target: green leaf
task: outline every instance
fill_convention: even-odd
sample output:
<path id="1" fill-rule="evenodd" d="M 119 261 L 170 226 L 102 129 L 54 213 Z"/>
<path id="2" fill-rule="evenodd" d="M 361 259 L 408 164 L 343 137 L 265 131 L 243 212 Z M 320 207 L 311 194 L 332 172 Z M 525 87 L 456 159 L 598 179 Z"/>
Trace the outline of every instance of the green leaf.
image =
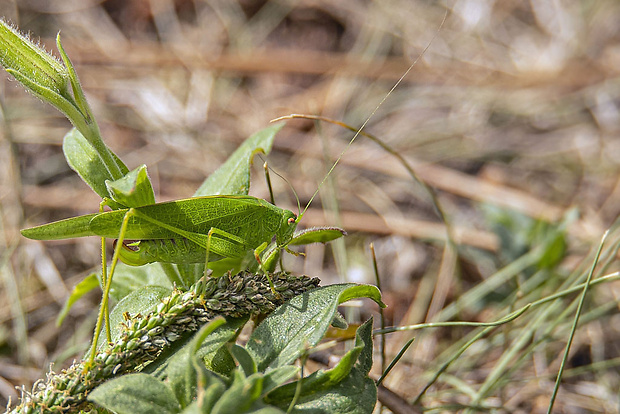
<path id="1" fill-rule="evenodd" d="M 353 347 L 344 355 L 336 366 L 329 370 L 319 370 L 308 376 L 301 379 L 301 380 L 290 383 L 278 388 L 268 395 L 267 402 L 272 403 L 279 406 L 286 405 L 292 400 L 297 392 L 298 382 L 301 381 L 301 391 L 299 395 L 301 397 L 327 391 L 337 386 L 346 379 L 351 372 L 363 347 Z"/>
<path id="2" fill-rule="evenodd" d="M 142 372 L 151 373 L 161 379 L 172 378 L 179 375 L 176 367 L 183 366 L 184 362 L 188 360 L 188 356 L 192 350 L 192 342 L 197 334 L 175 342 L 165 352 L 159 356 L 157 360 L 148 365 Z M 249 318 L 245 318 L 226 318 L 226 324 L 219 327 L 213 332 L 201 343 L 200 347 L 196 353 L 196 357 L 205 362 L 210 368 L 214 357 L 218 354 L 218 350 L 225 348 L 228 342 L 235 339 Z"/>
<path id="3" fill-rule="evenodd" d="M 70 295 L 58 316 L 55 324 L 59 327 L 62 323 L 64 319 L 67 315 L 73 305 L 83 296 L 95 288 L 99 287 L 99 281 L 98 277 L 96 273 L 91 273 L 74 287 Z"/>
<path id="4" fill-rule="evenodd" d="M 249 191 L 250 181 L 250 168 L 254 155 L 259 152 L 266 154 L 270 152 L 275 135 L 284 125 L 284 123 L 276 123 L 256 133 L 250 137 L 228 158 L 226 162 L 222 165 L 206 179 L 196 192 L 193 197 L 209 195 L 247 195 Z"/>
<path id="5" fill-rule="evenodd" d="M 337 284 L 315 289 L 298 296 L 283 305 L 265 319 L 253 333 L 249 340 L 246 348 L 257 364 L 259 373 L 269 368 L 274 368 L 287 365 L 304 354 L 307 348 L 315 346 L 322 339 L 335 316 L 339 303 L 356 298 L 369 297 L 382 306 L 379 290 L 375 286 L 348 284 Z"/>
<path id="6" fill-rule="evenodd" d="M 372 367 L 373 361 L 373 343 L 372 338 L 373 318 L 371 318 L 357 329 L 355 345 L 357 347 L 362 347 L 362 351 L 358 359 L 356 366 L 362 374 L 368 375 Z"/>
<path id="7" fill-rule="evenodd" d="M 214 406 L 212 412 L 214 414 L 218 414 L 241 413 L 250 412 L 251 407 L 255 406 L 262 393 L 262 386 L 264 378 L 262 374 L 255 374 L 249 377 L 245 377 L 239 370 L 234 370 L 233 383 L 224 393 Z M 265 404 L 260 402 L 257 408 L 262 408 Z"/>
<path id="8" fill-rule="evenodd" d="M 377 391 L 374 381 L 367 376 L 372 364 L 372 326 L 373 322 L 372 318 L 357 329 L 356 336 L 356 346 L 343 357 L 336 367 L 326 371 L 320 370 L 298 381 L 284 385 L 270 393 L 266 398 L 266 402 L 286 409 L 298 391 L 299 381 L 301 381 L 301 387 L 292 413 L 372 413 L 377 399 Z"/>
<path id="9" fill-rule="evenodd" d="M 172 414 L 181 412 L 181 408 L 172 391 L 167 385 L 155 378 L 149 375 L 141 373 L 137 373 L 120 377 L 106 382 L 98 387 L 89 395 L 88 400 L 118 414 L 149 414 L 153 413 L 164 414 Z"/>
<path id="10" fill-rule="evenodd" d="M 232 373 L 237 367 L 234 359 L 227 346 L 222 346 L 216 350 L 204 356 L 204 361 L 207 368 L 215 373 L 224 377 L 229 377 Z"/>
<path id="11" fill-rule="evenodd" d="M 54 240 L 90 236 L 95 236 L 96 234 L 90 230 L 90 222 L 92 218 L 98 215 L 98 213 L 84 215 L 70 218 L 26 229 L 21 229 L 21 234 L 25 237 L 36 240 Z"/>
<path id="12" fill-rule="evenodd" d="M 106 167 L 114 179 L 120 179 L 127 171 L 124 165 L 103 142 L 97 123 L 83 91 L 74 67 L 70 59 L 64 50 L 60 38 L 59 34 L 56 39 L 57 48 L 68 72 L 73 94 L 71 101 L 78 110 L 80 117 L 66 111 L 61 107 L 57 105 L 58 109 L 64 112 L 69 119 L 95 149 Z"/>
<path id="13" fill-rule="evenodd" d="M 249 376 L 257 372 L 256 369 L 256 364 L 249 353 L 242 347 L 235 344 L 231 347 L 230 351 L 232 355 L 239 364 L 240 368 L 242 369 L 245 376 Z"/>
<path id="14" fill-rule="evenodd" d="M 295 232 L 288 246 L 305 245 L 315 243 L 326 243 L 347 235 L 346 231 L 337 227 L 314 227 Z M 266 248 L 262 257 L 263 267 L 269 271 L 274 271 L 279 262 L 281 250 L 276 243 L 272 243 Z"/>
<path id="15" fill-rule="evenodd" d="M 84 118 L 93 122 L 94 118 L 87 102 L 76 72 L 74 67 L 70 59 L 66 53 L 61 43 L 60 32 L 56 36 L 56 44 L 62 60 L 65 65 L 71 85 L 75 102 L 81 113 L 84 114 Z"/>
<path id="16" fill-rule="evenodd" d="M 308 413 L 317 414 L 322 413 L 329 414 L 333 413 L 346 414 L 372 414 L 377 401 L 377 388 L 374 381 L 361 373 L 355 366 L 344 379 L 335 386 L 327 387 L 320 387 L 318 389 L 305 392 L 300 396 L 291 413 L 299 414 L 304 413 Z M 285 409 L 289 406 L 283 401 L 273 403 L 281 408 Z M 317 373 L 318 378 L 321 374 Z"/>
<path id="17" fill-rule="evenodd" d="M 316 227 L 312 228 L 306 229 L 295 233 L 289 245 L 304 245 L 314 243 L 325 243 L 347 235 L 346 231 L 337 227 Z"/>
<path id="18" fill-rule="evenodd" d="M 197 334 L 193 336 L 188 348 L 189 352 L 184 352 L 176 359 L 175 363 L 168 366 L 166 381 L 182 407 L 187 407 L 196 399 L 199 382 L 204 389 L 216 384 L 216 389 L 224 389 L 223 382 L 214 375 L 205 369 L 204 363 L 200 362 L 197 356 L 197 350 L 209 335 L 227 323 L 225 319 L 220 317 L 203 326 Z"/>
<path id="19" fill-rule="evenodd" d="M 114 342 L 119 339 L 123 331 L 122 323 L 125 322 L 125 314 L 128 313 L 131 317 L 139 314 L 146 315 L 153 311 L 157 305 L 159 305 L 164 297 L 168 296 L 172 293 L 172 289 L 159 286 L 145 286 L 124 297 L 114 308 L 110 314 L 110 324 L 112 341 Z M 100 351 L 107 346 L 107 342 L 105 335 L 101 335 L 98 342 L 97 347 Z"/>
<path id="20" fill-rule="evenodd" d="M 348 328 L 348 323 L 344 317 L 338 312 L 337 311 L 331 323 L 332 326 L 336 328 L 341 329 L 343 330 Z"/>
<path id="21" fill-rule="evenodd" d="M 287 381 L 292 378 L 300 371 L 299 367 L 292 365 L 287 365 L 273 369 L 266 373 L 263 385 L 263 395 L 268 393 L 277 387 L 283 384 Z"/>
<path id="22" fill-rule="evenodd" d="M 193 412 L 204 413 L 211 413 L 214 405 L 217 403 L 226 389 L 225 383 L 216 376 L 212 374 L 208 374 L 208 383 L 196 400 L 188 407 L 189 413 Z M 198 411 L 192 411 L 192 407 L 198 407 Z"/>
<path id="23" fill-rule="evenodd" d="M 107 179 L 105 182 L 108 192 L 113 200 L 126 207 L 139 207 L 155 203 L 155 197 L 151 182 L 148 176 L 146 166 L 144 164 L 126 174 L 121 179 L 113 181 Z"/>
<path id="24" fill-rule="evenodd" d="M 221 397 L 226 390 L 224 382 L 215 375 L 211 374 L 208 374 L 208 381 L 206 386 L 202 389 L 200 394 L 181 412 L 184 414 L 196 414 L 211 413 L 213 407 Z"/>
<path id="25" fill-rule="evenodd" d="M 77 129 L 73 128 L 70 132 L 65 135 L 63 142 L 63 151 L 68 164 L 82 179 L 88 185 L 103 199 L 111 197 L 106 186 L 106 180 L 114 180 L 97 151 Z M 112 154 L 122 173 L 126 174 L 130 171 L 115 154 Z"/>

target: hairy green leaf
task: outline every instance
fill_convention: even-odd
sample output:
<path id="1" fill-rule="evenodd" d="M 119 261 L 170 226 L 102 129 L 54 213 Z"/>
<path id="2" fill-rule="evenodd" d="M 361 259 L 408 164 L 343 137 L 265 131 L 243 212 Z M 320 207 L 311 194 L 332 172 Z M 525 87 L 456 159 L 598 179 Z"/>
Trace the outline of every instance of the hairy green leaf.
<path id="1" fill-rule="evenodd" d="M 106 382 L 98 387 L 89 395 L 88 399 L 109 410 L 119 414 L 150 414 L 154 413 L 163 414 L 172 414 L 181 412 L 181 408 L 172 391 L 166 384 L 149 375 L 140 373 L 136 373 L 120 377 Z"/>
<path id="2" fill-rule="evenodd" d="M 242 413 L 255 411 L 253 410 L 257 408 L 261 408 L 266 405 L 259 400 L 262 393 L 262 386 L 264 378 L 262 374 L 255 374 L 246 378 L 239 370 L 235 370 L 233 374 L 233 382 L 216 403 L 213 408 L 212 413 L 217 414 Z"/>
<path id="3" fill-rule="evenodd" d="M 376 287 L 367 285 L 340 284 L 322 287 L 295 297 L 267 317 L 253 333 L 248 342 L 247 349 L 257 363 L 258 371 L 262 372 L 269 368 L 274 368 L 287 365 L 304 354 L 307 348 L 316 345 L 324 336 L 337 311 L 338 305 L 345 301 L 357 298 L 368 297 L 382 305 L 380 293 Z"/>
<path id="4" fill-rule="evenodd" d="M 255 362 L 245 348 L 235 344 L 231 347 L 230 351 L 232 355 L 239 364 L 239 367 L 243 372 L 245 376 L 249 376 L 257 372 L 256 369 L 256 364 Z"/>

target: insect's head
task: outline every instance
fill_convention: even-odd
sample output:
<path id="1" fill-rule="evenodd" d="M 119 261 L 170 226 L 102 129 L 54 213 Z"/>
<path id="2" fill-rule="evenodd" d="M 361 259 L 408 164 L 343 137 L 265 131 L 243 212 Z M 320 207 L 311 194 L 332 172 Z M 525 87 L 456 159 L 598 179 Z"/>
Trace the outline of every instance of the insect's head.
<path id="1" fill-rule="evenodd" d="M 282 216 L 282 221 L 279 229 L 276 235 L 276 241 L 279 246 L 286 246 L 290 241 L 297 226 L 298 220 L 298 216 L 293 212 L 288 210 L 284 210 Z"/>

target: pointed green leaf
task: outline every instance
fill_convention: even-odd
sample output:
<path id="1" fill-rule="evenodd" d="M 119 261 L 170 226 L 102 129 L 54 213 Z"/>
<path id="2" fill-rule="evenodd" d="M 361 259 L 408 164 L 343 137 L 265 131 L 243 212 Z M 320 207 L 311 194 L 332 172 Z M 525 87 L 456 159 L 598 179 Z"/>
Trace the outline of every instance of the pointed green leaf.
<path id="1" fill-rule="evenodd" d="M 249 191 L 250 181 L 250 168 L 254 155 L 259 152 L 266 154 L 270 152 L 275 135 L 284 125 L 284 123 L 276 123 L 256 133 L 250 137 L 229 157 L 225 163 L 221 166 L 206 179 L 194 195 L 193 197 L 209 195 L 247 195 Z"/>
<path id="2" fill-rule="evenodd" d="M 248 320 L 248 316 L 244 318 L 226 318 L 226 324 L 219 327 L 206 338 L 202 342 L 196 355 L 199 359 L 205 361 L 209 367 L 213 358 L 221 348 L 226 346 L 227 343 L 237 337 L 241 329 Z M 183 365 L 183 361 L 187 361 L 188 356 L 192 350 L 192 341 L 197 334 L 183 340 L 177 341 L 163 354 L 155 361 L 148 365 L 143 372 L 151 373 L 161 379 L 165 379 L 173 376 L 178 375 L 175 370 L 177 366 Z"/>
<path id="3" fill-rule="evenodd" d="M 228 388 L 214 406 L 211 413 L 215 414 L 243 413 L 248 411 L 260 397 L 262 390 L 263 377 L 262 374 L 255 374 L 247 378 L 236 369 L 234 372 L 232 385 Z"/>
<path id="4" fill-rule="evenodd" d="M 343 330 L 348 328 L 349 326 L 348 321 L 347 323 L 346 319 L 338 312 L 337 311 L 331 323 L 332 326 L 336 328 L 341 329 Z"/>
<path id="5" fill-rule="evenodd" d="M 231 348 L 230 351 L 232 355 L 239 364 L 239 366 L 242 370 L 245 376 L 249 376 L 257 372 L 256 369 L 256 364 L 246 349 L 238 345 L 234 344 Z"/>
<path id="6" fill-rule="evenodd" d="M 379 290 L 375 286 L 348 284 L 340 284 L 319 288 L 295 297 L 280 307 L 263 321 L 253 333 L 248 342 L 247 349 L 257 363 L 259 373 L 267 369 L 287 365 L 304 354 L 305 350 L 316 345 L 324 336 L 337 311 L 337 307 L 342 302 L 356 298 L 369 297 L 384 306 L 381 301 Z"/>
<path id="7" fill-rule="evenodd" d="M 371 318 L 357 329 L 355 345 L 357 347 L 362 347 L 362 351 L 357 361 L 356 366 L 362 374 L 368 375 L 372 367 L 373 361 L 373 343 L 372 338 L 373 318 Z"/>
<path id="8" fill-rule="evenodd" d="M 363 346 L 359 346 L 351 349 L 345 354 L 334 368 L 327 370 L 319 370 L 308 376 L 301 379 L 301 389 L 300 396 L 305 396 L 320 392 L 324 392 L 338 386 L 341 382 L 345 381 L 347 377 L 351 372 L 362 350 Z M 298 385 L 299 380 L 278 388 L 267 396 L 267 402 L 273 403 L 277 405 L 286 404 L 286 401 L 291 401 L 297 392 Z"/>
<path id="9" fill-rule="evenodd" d="M 89 395 L 88 400 L 118 414 L 149 414 L 153 413 L 164 414 L 172 414 L 181 412 L 181 408 L 172 391 L 166 384 L 149 375 L 140 373 L 136 373 L 120 377 L 106 382 L 98 387 Z"/>
<path id="10" fill-rule="evenodd" d="M 155 203 L 155 197 L 151 182 L 148 176 L 146 167 L 144 164 L 139 167 L 131 171 L 120 179 L 115 181 L 107 180 L 105 182 L 108 192 L 113 200 L 127 207 L 139 207 Z"/>
<path id="11" fill-rule="evenodd" d="M 89 186 L 103 199 L 111 197 L 105 184 L 106 180 L 114 180 L 106 167 L 103 161 L 95 149 L 88 141 L 78 130 L 74 128 L 70 132 L 65 135 L 63 142 L 63 151 L 68 164 L 82 179 Z M 117 156 L 113 154 L 115 160 L 121 170 L 124 174 L 128 174 L 128 169 Z"/>
<path id="12" fill-rule="evenodd" d="M 74 287 L 70 295 L 58 316 L 56 321 L 56 325 L 60 326 L 70 310 L 74 303 L 78 301 L 80 298 L 95 288 L 99 287 L 99 282 L 98 277 L 96 273 L 91 273 Z"/>
<path id="13" fill-rule="evenodd" d="M 56 36 L 56 42 L 57 48 L 65 65 L 73 92 L 73 97 L 77 105 L 86 118 L 92 117 L 91 112 L 77 75 L 74 67 L 70 59 L 66 53 L 61 43 L 60 32 Z"/>
<path id="14" fill-rule="evenodd" d="M 317 414 L 321 413 L 328 414 L 332 413 L 347 414 L 372 414 L 377 401 L 377 389 L 374 380 L 362 374 L 355 366 L 342 381 L 332 386 L 307 387 L 299 397 L 291 413 L 298 414 Z M 291 399 L 280 399 L 274 394 L 278 390 L 268 396 L 266 401 L 283 409 L 287 409 Z M 321 377 L 331 375 L 325 372 L 318 372 L 302 380 L 315 384 L 323 382 L 330 383 Z"/>
<path id="15" fill-rule="evenodd" d="M 347 235 L 346 231 L 337 227 L 315 227 L 300 231 L 295 233 L 289 245 L 304 245 L 314 243 L 326 243 Z"/>
<path id="16" fill-rule="evenodd" d="M 89 142 L 93 146 L 106 167 L 114 179 L 120 179 L 126 172 L 126 168 L 106 145 L 102 139 L 99 128 L 83 91 L 74 67 L 70 59 L 64 50 L 60 40 L 60 34 L 58 34 L 56 41 L 58 50 L 68 72 L 73 94 L 72 101 L 75 107 L 79 108 L 81 116 L 77 118 L 72 117 L 69 113 L 64 112 L 70 120 Z"/>
<path id="17" fill-rule="evenodd" d="M 269 372 L 265 374 L 265 378 L 263 386 L 263 395 L 268 393 L 277 387 L 283 384 L 295 376 L 300 370 L 300 368 L 294 365 L 288 365 L 270 370 Z"/>
<path id="18" fill-rule="evenodd" d="M 367 376 L 372 363 L 372 318 L 357 329 L 356 336 L 356 346 L 344 355 L 336 367 L 326 371 L 320 370 L 298 381 L 287 384 L 273 391 L 264 400 L 281 408 L 287 408 L 295 395 L 299 393 L 292 413 L 330 413 L 334 412 L 343 413 L 371 413 L 376 403 L 377 397 L 377 390 L 374 381 Z M 301 391 L 297 389 L 301 380 Z"/>
<path id="19" fill-rule="evenodd" d="M 199 332 L 192 338 L 189 349 L 190 352 L 185 352 L 177 359 L 175 364 L 170 365 L 166 382 L 173 391 L 177 399 L 182 407 L 188 407 L 197 396 L 197 389 L 199 385 L 204 388 L 208 388 L 211 385 L 221 382 L 217 377 L 205 369 L 204 365 L 196 355 L 197 350 L 207 337 L 219 328 L 226 324 L 226 320 L 222 317 L 218 317 L 201 328 Z"/>
<path id="20" fill-rule="evenodd" d="M 198 414 L 211 413 L 213 407 L 221 397 L 226 390 L 226 387 L 223 381 L 213 374 L 208 374 L 208 382 L 206 386 L 202 391 L 200 396 L 191 403 L 182 413 L 185 414 Z"/>

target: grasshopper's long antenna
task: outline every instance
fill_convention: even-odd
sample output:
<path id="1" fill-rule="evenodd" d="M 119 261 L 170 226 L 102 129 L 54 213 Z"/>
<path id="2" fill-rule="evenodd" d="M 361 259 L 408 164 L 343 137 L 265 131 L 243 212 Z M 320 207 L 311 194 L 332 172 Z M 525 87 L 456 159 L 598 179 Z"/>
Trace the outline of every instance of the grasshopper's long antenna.
<path id="1" fill-rule="evenodd" d="M 298 216 L 298 221 L 303 216 L 322 187 L 349 148 L 357 138 L 373 116 L 393 92 L 402 82 L 408 74 L 427 51 L 440 32 L 447 19 L 448 13 L 447 8 L 444 16 L 436 32 L 423 50 L 414 61 L 392 87 L 389 91 L 378 104 L 360 127 L 340 154 L 320 183 L 304 209 Z M 290 119 L 298 115 L 292 114 L 274 119 L 270 122 L 275 122 L 286 119 Z"/>
<path id="2" fill-rule="evenodd" d="M 269 170 L 272 172 L 284 181 L 291 189 L 295 197 L 297 205 L 298 213 L 298 221 L 301 214 L 301 206 L 300 201 L 298 195 L 290 181 L 267 164 L 266 160 L 264 164 L 265 171 L 268 177 Z M 276 205 L 273 201 L 273 191 L 271 187 L 271 180 L 268 178 L 267 180 L 270 193 L 272 200 L 272 204 Z M 260 153 L 259 156 L 260 158 Z"/>

